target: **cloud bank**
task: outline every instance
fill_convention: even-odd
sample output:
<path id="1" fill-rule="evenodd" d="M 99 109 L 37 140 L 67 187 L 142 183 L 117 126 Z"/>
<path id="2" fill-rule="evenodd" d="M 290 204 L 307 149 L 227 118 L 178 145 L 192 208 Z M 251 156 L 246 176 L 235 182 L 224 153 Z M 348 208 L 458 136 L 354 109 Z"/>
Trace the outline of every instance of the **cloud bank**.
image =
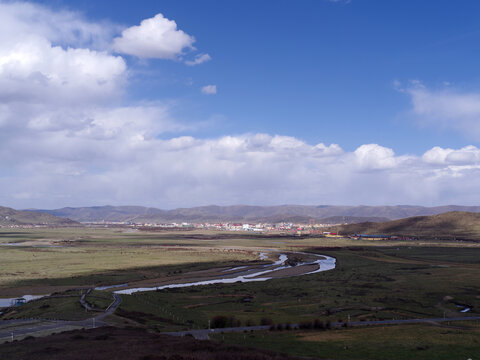
<path id="1" fill-rule="evenodd" d="M 346 152 L 337 145 L 311 145 L 292 137 L 263 134 L 253 134 L 206 139 L 183 136 L 165 139 L 159 139 L 152 135 L 162 133 L 162 128 L 151 131 L 149 127 L 159 119 L 168 118 L 168 113 L 138 114 L 139 110 L 129 109 L 123 121 L 118 121 L 118 114 L 126 114 L 122 109 L 116 114 L 100 114 L 96 133 L 88 123 L 74 131 L 70 128 L 30 131 L 12 141 L 1 142 L 0 149 L 3 159 L 10 159 L 8 164 L 2 164 L 2 169 L 9 169 L 0 178 L 2 193 L 2 203 L 23 207 L 30 206 L 53 207 L 66 205 L 119 204 L 143 204 L 167 208 L 208 204 L 276 204 L 291 203 L 314 204 L 395 204 L 418 203 L 424 204 L 451 203 L 473 204 L 479 202 L 480 149 L 473 146 L 455 150 L 436 147 L 421 156 L 395 155 L 393 150 L 376 144 L 363 145 L 352 152 Z M 130 119 L 142 117 L 141 123 Z"/>

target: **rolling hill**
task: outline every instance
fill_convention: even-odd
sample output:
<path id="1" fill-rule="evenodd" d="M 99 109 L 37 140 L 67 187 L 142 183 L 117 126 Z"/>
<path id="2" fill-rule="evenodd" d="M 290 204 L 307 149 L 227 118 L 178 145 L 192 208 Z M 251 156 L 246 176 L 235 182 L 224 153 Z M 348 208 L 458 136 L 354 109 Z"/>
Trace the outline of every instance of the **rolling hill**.
<path id="1" fill-rule="evenodd" d="M 405 205 L 393 206 L 338 206 L 326 205 L 316 206 L 294 205 L 268 206 L 254 206 L 244 205 L 222 206 L 211 205 L 191 208 L 181 208 L 170 210 L 163 210 L 151 207 L 131 206 L 116 206 L 72 207 L 50 210 L 33 210 L 35 211 L 68 218 L 82 222 L 97 222 L 101 221 L 122 222 L 128 221 L 137 223 L 152 222 L 160 223 L 165 222 L 295 222 L 312 222 L 337 223 L 343 222 L 354 223 L 364 221 L 379 222 L 415 216 L 433 215 L 451 211 L 480 212 L 480 206 L 457 206 L 453 205 L 434 207 L 410 206 Z"/>
<path id="2" fill-rule="evenodd" d="M 335 228 L 340 234 L 366 234 L 401 235 L 431 237 L 456 237 L 460 239 L 480 239 L 480 213 L 454 211 L 432 216 L 417 216 L 381 223 L 376 223 L 368 222 L 364 223 L 339 226 Z"/>
<path id="3" fill-rule="evenodd" d="M 71 219 L 61 217 L 57 217 L 47 213 L 36 212 L 30 211 L 21 211 L 6 207 L 0 207 L 0 225 L 6 226 L 11 225 L 38 225 L 61 226 L 71 226 L 80 225 L 78 222 L 70 220 Z"/>

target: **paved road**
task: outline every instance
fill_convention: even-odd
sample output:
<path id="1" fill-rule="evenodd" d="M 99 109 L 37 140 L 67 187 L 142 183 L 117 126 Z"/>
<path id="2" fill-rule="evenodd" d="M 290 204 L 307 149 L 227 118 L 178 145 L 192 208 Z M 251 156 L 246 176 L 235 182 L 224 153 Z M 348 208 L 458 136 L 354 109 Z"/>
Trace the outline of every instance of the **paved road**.
<path id="1" fill-rule="evenodd" d="M 0 321 L 0 326 L 5 325 L 18 325 L 23 327 L 10 330 L 5 330 L 7 329 L 0 330 L 0 343 L 11 339 L 12 331 L 15 337 L 33 335 L 36 333 L 46 331 L 53 331 L 58 332 L 75 328 L 90 328 L 104 326 L 107 324 L 103 321 L 104 317 L 111 315 L 118 307 L 121 303 L 122 300 L 119 294 L 114 294 L 114 302 L 108 307 L 106 311 L 96 316 L 89 319 L 77 321 L 51 320 L 12 320 Z"/>
<path id="2" fill-rule="evenodd" d="M 480 316 L 475 316 L 471 317 L 464 317 L 442 318 L 429 318 L 417 319 L 395 320 L 362 321 L 355 321 L 349 322 L 349 326 L 383 325 L 407 324 L 416 323 L 429 323 L 453 321 L 465 321 L 480 320 Z M 267 330 L 271 327 L 268 325 L 263 326 L 251 326 L 226 328 L 206 329 L 191 330 L 165 333 L 166 334 L 176 336 L 183 336 L 190 335 L 197 339 L 209 339 L 208 334 L 214 334 L 232 332 L 257 331 L 262 330 Z M 332 322 L 332 326 L 337 327 L 344 325 L 344 323 L 338 322 Z M 298 327 L 298 324 L 291 324 L 290 327 Z"/>

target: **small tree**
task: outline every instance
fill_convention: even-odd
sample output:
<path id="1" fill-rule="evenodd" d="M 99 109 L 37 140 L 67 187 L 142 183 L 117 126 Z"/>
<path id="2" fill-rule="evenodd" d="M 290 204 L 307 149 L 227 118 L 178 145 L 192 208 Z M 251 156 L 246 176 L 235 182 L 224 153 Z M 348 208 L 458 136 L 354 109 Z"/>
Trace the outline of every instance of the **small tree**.
<path id="1" fill-rule="evenodd" d="M 269 318 L 264 317 L 260 319 L 260 325 L 272 325 L 273 323 L 272 319 L 270 318 Z"/>
<path id="2" fill-rule="evenodd" d="M 224 328 L 226 327 L 228 322 L 228 318 L 226 316 L 220 315 L 218 315 L 214 317 L 211 322 L 211 326 L 214 328 Z"/>

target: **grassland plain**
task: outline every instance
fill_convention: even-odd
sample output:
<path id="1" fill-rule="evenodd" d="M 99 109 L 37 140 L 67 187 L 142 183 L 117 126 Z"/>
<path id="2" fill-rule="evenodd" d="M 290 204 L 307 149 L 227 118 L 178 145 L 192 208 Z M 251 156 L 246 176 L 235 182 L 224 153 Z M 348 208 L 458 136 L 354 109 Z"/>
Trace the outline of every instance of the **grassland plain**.
<path id="1" fill-rule="evenodd" d="M 465 307 L 470 307 L 472 314 L 480 309 L 480 289 L 477 282 L 480 277 L 480 249 L 448 248 L 431 247 L 427 248 L 362 248 L 317 249 L 316 252 L 337 257 L 337 270 L 305 276 L 270 280 L 264 283 L 238 283 L 225 286 L 219 284 L 206 286 L 148 292 L 125 296 L 121 309 L 128 312 L 123 315 L 134 319 L 137 315 L 145 324 L 155 326 L 162 330 L 177 330 L 182 327 L 206 327 L 211 319 L 218 315 L 233 316 L 243 324 L 260 324 L 262 318 L 269 318 L 275 323 L 298 323 L 319 318 L 325 321 L 370 320 L 438 317 L 456 315 Z M 171 319 L 167 324 L 146 315 L 153 314 L 159 318 Z M 418 259 L 424 255 L 426 259 Z"/>
<path id="2" fill-rule="evenodd" d="M 460 310 L 469 307 L 471 315 L 480 313 L 480 245 L 475 243 L 456 241 L 361 241 L 345 239 L 268 237 L 207 232 L 128 232 L 110 229 L 42 229 L 36 230 L 3 231 L 0 235 L 0 243 L 20 242 L 22 246 L 0 246 L 1 267 L 8 261 L 8 273 L 0 284 L 0 291 L 27 289 L 46 290 L 53 285 L 67 287 L 117 284 L 142 279 L 154 279 L 160 275 L 169 277 L 173 282 L 184 276 L 186 270 L 205 269 L 222 266 L 236 266 L 256 259 L 259 251 L 268 249 L 286 251 L 309 251 L 336 257 L 338 267 L 332 271 L 298 277 L 275 279 L 260 283 L 220 284 L 122 295 L 123 303 L 109 321 L 118 326 L 132 325 L 154 331 L 170 331 L 194 328 L 207 328 L 209 320 L 219 315 L 233 317 L 243 325 L 259 324 L 262 320 L 277 323 L 297 323 L 319 319 L 324 321 L 369 320 L 451 316 L 460 314 Z M 336 351 L 343 346 L 341 342 L 333 342 L 329 351 L 330 342 L 314 341 L 298 332 L 268 333 L 262 335 L 273 348 L 276 341 L 291 342 L 291 353 L 296 353 L 297 342 L 313 353 Z M 18 309 L 15 318 L 49 311 L 73 318 L 86 315 L 73 296 L 66 305 L 56 304 L 54 298 L 33 302 Z M 457 342 L 457 334 L 444 329 L 449 348 L 460 353 L 479 346 L 474 340 L 478 330 L 470 328 L 459 332 L 466 334 L 464 340 Z M 261 341 L 255 337 L 225 334 L 225 340 L 259 346 Z M 109 291 L 93 292 L 92 302 L 98 301 L 99 308 L 106 305 L 111 295 Z M 417 358 L 411 354 L 430 354 L 430 350 L 414 349 L 411 353 L 405 352 L 405 359 Z M 362 337 L 361 329 L 347 329 L 354 342 Z M 401 327 L 389 327 L 392 337 L 403 337 Z M 419 333 L 430 328 L 418 325 Z M 32 255 L 42 254 L 39 261 Z"/>
<path id="3" fill-rule="evenodd" d="M 89 228 L 56 228 L 14 229 L 2 228 L 0 232 L 0 296 L 20 296 L 26 294 L 42 294 L 65 290 L 74 287 L 115 284 L 152 278 L 167 274 L 172 274 L 188 267 L 200 269 L 210 268 L 216 264 L 228 265 L 257 259 L 257 253 L 263 249 L 300 250 L 321 244 L 328 246 L 368 245 L 368 242 L 356 242 L 346 239 L 324 239 L 272 237 L 255 236 L 251 234 L 221 233 L 211 231 L 165 232 L 133 232 L 129 229 Z"/>
<path id="4" fill-rule="evenodd" d="M 213 263 L 233 264 L 257 259 L 257 252 L 247 248 L 238 248 L 219 246 L 210 242 L 205 242 L 146 233 L 129 233 L 117 230 L 105 229 L 41 229 L 14 231 L 0 231 L 0 244 L 11 244 L 0 246 L 0 262 L 2 269 L 0 276 L 0 296 L 20 296 L 26 294 L 41 294 L 54 292 L 77 286 L 92 286 L 123 283 L 129 281 L 145 279 L 176 272 L 186 267 L 199 269 L 212 267 Z"/>

